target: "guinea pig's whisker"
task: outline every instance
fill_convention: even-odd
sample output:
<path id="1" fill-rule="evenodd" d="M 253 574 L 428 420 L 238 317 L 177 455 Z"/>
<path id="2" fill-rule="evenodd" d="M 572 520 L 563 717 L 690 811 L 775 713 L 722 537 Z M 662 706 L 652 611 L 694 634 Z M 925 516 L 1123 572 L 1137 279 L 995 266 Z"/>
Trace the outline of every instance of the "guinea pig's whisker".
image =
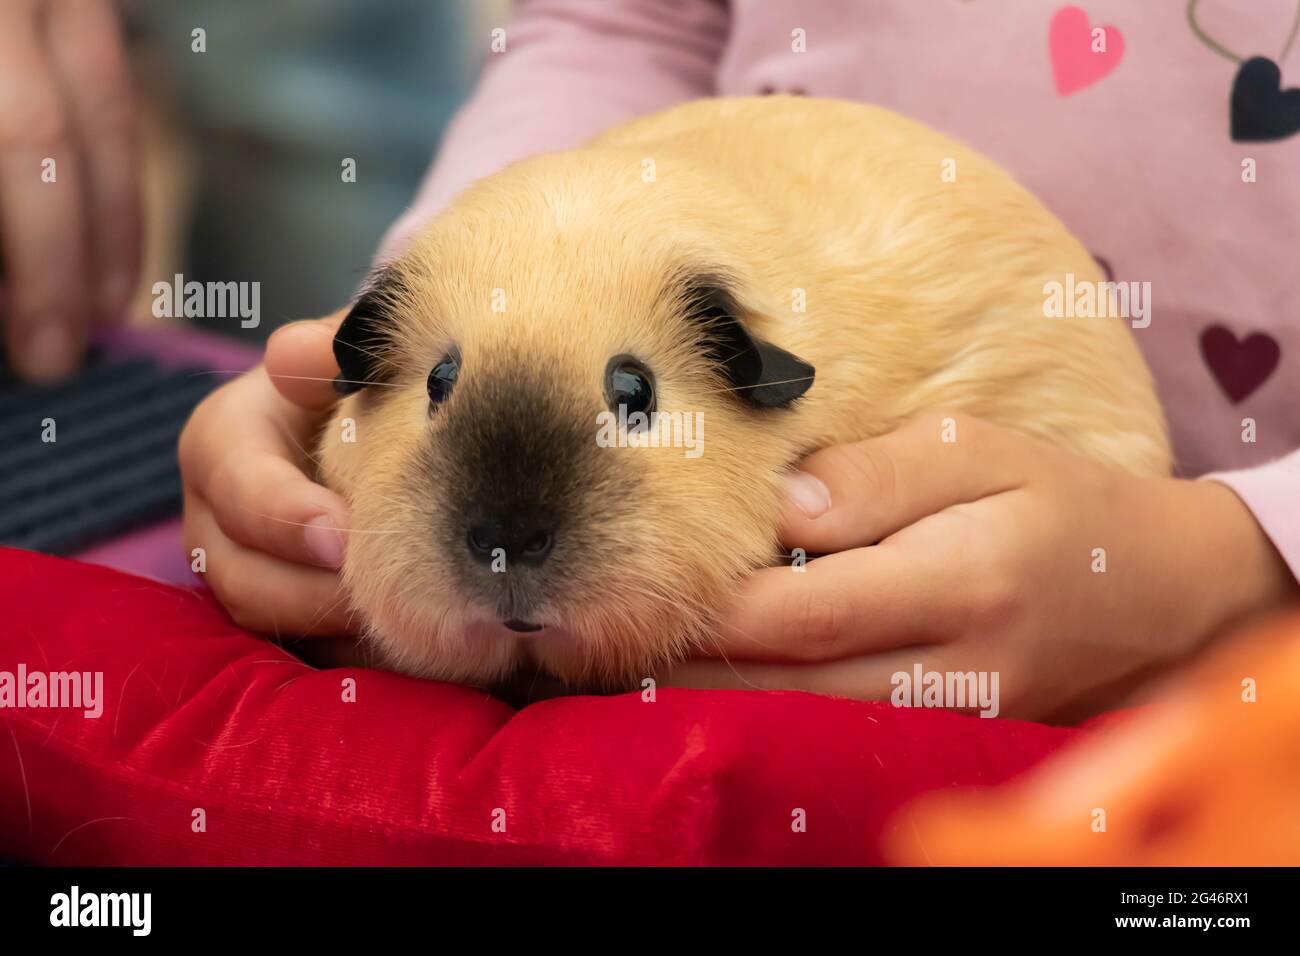
<path id="1" fill-rule="evenodd" d="M 746 631 L 738 628 L 733 625 L 729 625 L 732 630 L 741 635 L 757 646 L 772 649 L 779 645 L 761 640 Z M 725 652 L 723 651 L 721 638 L 716 635 L 710 635 L 711 639 L 716 642 L 719 653 L 725 660 Z"/>
<path id="2" fill-rule="evenodd" d="M 720 364 L 724 366 L 739 357 L 747 353 L 754 351 L 754 346 L 750 345 L 723 357 Z"/>
<path id="3" fill-rule="evenodd" d="M 401 512 L 405 512 L 411 509 L 411 504 L 381 493 L 372 491 L 367 493 L 367 496 L 376 500 L 385 502 L 393 506 Z"/>
<path id="4" fill-rule="evenodd" d="M 186 376 L 191 378 L 214 375 L 228 375 L 237 376 L 242 375 L 248 371 L 248 369 L 204 369 L 191 372 Z"/>
<path id="5" fill-rule="evenodd" d="M 538 666 L 534 668 L 533 675 L 524 699 L 527 701 L 531 700 L 542 672 L 542 668 Z"/>
<path id="6" fill-rule="evenodd" d="M 353 343 L 346 343 L 349 348 L 382 364 L 387 364 L 391 365 L 390 357 L 382 350 L 363 346 Z"/>
<path id="7" fill-rule="evenodd" d="M 323 377 L 280 374 L 267 373 L 268 377 L 280 379 L 294 380 L 317 381 L 331 383 L 338 382 L 346 384 L 355 384 L 365 386 L 394 387 L 403 387 L 399 384 L 386 382 Z"/>
<path id="8" fill-rule="evenodd" d="M 358 380 L 338 378 L 329 380 L 332 382 L 336 381 L 343 384 L 354 384 L 365 387 L 387 387 L 400 388 L 404 386 L 399 383 L 386 382 L 373 380 Z"/>
<path id="9" fill-rule="evenodd" d="M 407 533 L 407 529 L 357 529 L 342 527 L 326 526 L 328 530 L 340 531 L 352 534 L 377 534 L 381 535 L 392 534 L 402 534 Z M 245 509 L 259 517 L 278 522 L 303 527 L 309 527 L 308 523 L 295 521 L 259 512 L 252 509 Z"/>
<path id="10" fill-rule="evenodd" d="M 312 629 L 348 599 L 348 595 L 344 594 L 340 598 L 321 610 L 316 615 L 302 631 L 304 635 L 310 633 Z"/>
<path id="11" fill-rule="evenodd" d="M 721 659 L 731 671 L 736 678 L 751 689 L 758 690 L 764 690 L 769 689 L 756 684 L 751 681 L 739 672 L 722 647 L 720 639 L 715 636 L 711 638 L 715 643 L 716 649 Z"/>
<path id="12" fill-rule="evenodd" d="M 797 378 L 768 382 L 752 385 L 735 386 L 709 390 L 711 393 L 734 392 L 742 390 L 791 383 L 809 381 L 813 379 L 813 376 L 803 376 Z"/>
<path id="13" fill-rule="evenodd" d="M 363 386 L 402 387 L 400 384 L 387 382 L 298 375 L 278 374 L 272 374 L 268 372 L 268 377 L 277 379 L 315 381 L 330 383 L 339 382 L 346 384 L 354 384 Z M 238 376 L 246 373 L 248 369 L 205 369 L 189 373 L 188 378 L 215 375 L 225 375 Z"/>
<path id="14" fill-rule="evenodd" d="M 313 462 L 320 468 L 324 467 L 323 461 L 315 454 L 304 447 L 291 433 L 286 430 L 281 433 L 291 441 L 298 451 L 302 453 L 304 457 Z"/>

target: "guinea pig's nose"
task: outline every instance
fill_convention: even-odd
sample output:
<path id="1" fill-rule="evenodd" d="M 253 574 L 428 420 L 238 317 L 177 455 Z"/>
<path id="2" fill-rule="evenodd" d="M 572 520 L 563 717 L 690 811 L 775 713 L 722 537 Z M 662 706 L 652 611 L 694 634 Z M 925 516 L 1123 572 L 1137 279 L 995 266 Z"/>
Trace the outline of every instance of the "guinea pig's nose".
<path id="1" fill-rule="evenodd" d="M 480 563 L 489 564 L 500 549 L 509 561 L 538 565 L 544 562 L 554 546 L 554 535 L 553 530 L 497 521 L 472 525 L 468 531 L 467 542 L 471 555 Z"/>

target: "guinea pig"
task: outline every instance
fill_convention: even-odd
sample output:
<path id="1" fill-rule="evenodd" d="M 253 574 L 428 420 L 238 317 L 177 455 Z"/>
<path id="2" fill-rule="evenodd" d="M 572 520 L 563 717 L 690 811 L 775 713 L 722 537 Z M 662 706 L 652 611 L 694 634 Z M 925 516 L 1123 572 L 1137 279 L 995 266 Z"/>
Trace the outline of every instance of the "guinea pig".
<path id="1" fill-rule="evenodd" d="M 708 641 L 743 576 L 777 560 L 781 477 L 813 449 L 887 433 L 922 409 L 949 408 L 1025 432 L 1132 475 L 1168 475 L 1171 455 L 1152 381 L 1124 321 L 1113 318 L 1049 318 L 1044 305 L 1053 282 L 1102 282 L 1090 253 L 1038 201 L 989 160 L 919 124 L 866 105 L 800 97 L 701 100 L 623 125 L 572 151 L 530 158 L 477 182 L 374 274 L 335 335 L 341 401 L 318 441 L 322 480 L 349 502 L 353 521 L 342 576 L 380 662 L 413 675 L 493 687 L 534 666 L 577 689 L 625 689 Z"/>

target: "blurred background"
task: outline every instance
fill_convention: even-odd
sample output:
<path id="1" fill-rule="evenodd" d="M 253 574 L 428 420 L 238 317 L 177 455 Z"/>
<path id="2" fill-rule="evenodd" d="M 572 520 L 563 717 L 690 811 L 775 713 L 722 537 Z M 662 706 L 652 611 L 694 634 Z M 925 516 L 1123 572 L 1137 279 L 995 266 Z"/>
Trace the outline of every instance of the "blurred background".
<path id="1" fill-rule="evenodd" d="M 153 317 L 151 285 L 181 272 L 187 281 L 260 281 L 262 324 L 249 330 L 228 319 L 213 319 L 210 330 L 259 342 L 285 321 L 322 315 L 344 304 L 364 276 L 382 234 L 411 199 L 436 150 L 442 128 L 470 90 L 494 26 L 505 25 L 509 0 L 178 0 L 127 0 L 122 4 L 133 62 L 145 153 L 146 248 L 133 319 L 139 323 L 166 324 L 177 320 Z M 206 53 L 192 51 L 192 30 L 206 30 Z M 356 182 L 343 182 L 342 165 L 347 157 L 356 160 Z"/>
<path id="2" fill-rule="evenodd" d="M 177 438 L 195 406 L 223 382 L 258 362 L 264 340 L 285 321 L 325 316 L 348 303 L 368 271 L 382 235 L 411 201 L 438 148 L 441 132 L 471 88 L 495 29 L 508 21 L 506 0 L 113 0 L 122 16 L 130 56 L 141 143 L 145 246 L 129 327 L 102 327 L 86 364 L 69 380 L 46 386 L 24 384 L 10 371 L 0 345 L 0 545 L 66 555 L 175 583 L 195 583 L 188 555 L 181 545 L 182 486 L 177 461 Z M 213 318 L 168 318 L 171 296 L 154 295 L 157 283 L 170 290 L 198 283 L 257 290 L 256 324 L 223 308 L 205 309 Z M 182 323 L 208 335 L 178 334 Z"/>

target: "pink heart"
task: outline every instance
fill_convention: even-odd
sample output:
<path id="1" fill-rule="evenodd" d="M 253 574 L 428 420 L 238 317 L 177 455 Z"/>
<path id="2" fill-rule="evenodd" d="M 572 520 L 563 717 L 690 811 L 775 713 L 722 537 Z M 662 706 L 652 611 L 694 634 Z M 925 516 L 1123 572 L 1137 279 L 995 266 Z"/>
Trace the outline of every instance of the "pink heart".
<path id="1" fill-rule="evenodd" d="M 1240 340 L 1227 328 L 1221 325 L 1214 325 L 1205 329 L 1200 336 L 1200 347 L 1203 358 L 1223 391 L 1235 405 L 1259 388 L 1275 370 L 1280 360 L 1280 346 L 1276 339 L 1265 333 L 1254 333 Z"/>
<path id="2" fill-rule="evenodd" d="M 1114 70 L 1120 63 L 1124 50 L 1124 41 L 1118 29 L 1112 26 L 1102 28 L 1104 35 L 1104 52 L 1094 52 L 1092 30 L 1086 12 L 1077 6 L 1064 6 L 1053 15 L 1049 29 L 1049 48 L 1055 85 L 1059 94 L 1065 96 L 1094 84 Z"/>

